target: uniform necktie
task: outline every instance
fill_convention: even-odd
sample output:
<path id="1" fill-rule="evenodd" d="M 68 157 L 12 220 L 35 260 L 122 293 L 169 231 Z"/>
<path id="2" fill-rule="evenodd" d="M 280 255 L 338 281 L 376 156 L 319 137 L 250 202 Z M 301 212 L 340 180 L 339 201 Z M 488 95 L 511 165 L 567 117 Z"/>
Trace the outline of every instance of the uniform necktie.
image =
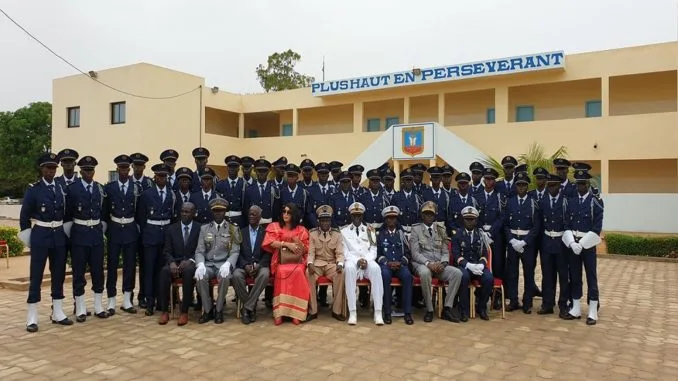
<path id="1" fill-rule="evenodd" d="M 260 191 L 260 196 L 263 197 L 264 189 L 264 185 L 262 184 L 259 185 Z"/>
<path id="2" fill-rule="evenodd" d="M 66 183 L 68 185 L 72 184 L 74 182 L 71 180 L 67 180 Z"/>
<path id="3" fill-rule="evenodd" d="M 348 205 L 349 202 L 349 195 L 346 195 L 345 198 Z"/>
<path id="4" fill-rule="evenodd" d="M 433 236 L 433 231 L 431 227 L 428 227 L 428 232 L 431 237 Z"/>
<path id="5" fill-rule="evenodd" d="M 583 204 L 584 198 L 585 197 L 580 197 L 579 199 L 579 203 L 580 205 Z"/>
<path id="6" fill-rule="evenodd" d="M 161 199 L 164 203 L 165 198 L 164 197 L 164 191 L 162 190 L 161 189 L 159 193 L 160 195 Z"/>
<path id="7" fill-rule="evenodd" d="M 219 231 L 221 225 L 220 224 L 216 224 L 217 231 Z"/>
<path id="8" fill-rule="evenodd" d="M 87 192 L 91 194 L 91 185 L 87 185 L 86 190 L 87 188 Z"/>
<path id="9" fill-rule="evenodd" d="M 523 199 L 519 199 L 519 206 L 522 206 L 524 201 Z"/>
<path id="10" fill-rule="evenodd" d="M 323 232 L 323 237 L 326 238 L 327 237 L 327 233 L 325 232 Z"/>
<path id="11" fill-rule="evenodd" d="M 462 203 L 465 204 L 466 204 L 466 197 L 462 197 Z"/>
<path id="12" fill-rule="evenodd" d="M 189 228 L 188 226 L 184 226 L 184 235 L 183 237 L 184 245 L 188 245 L 187 244 L 189 236 Z"/>
<path id="13" fill-rule="evenodd" d="M 551 200 L 551 207 L 553 210 L 555 203 L 555 201 L 556 199 L 552 197 Z"/>
<path id="14" fill-rule="evenodd" d="M 49 190 L 53 193 L 51 194 L 55 194 L 55 189 L 54 185 L 48 185 Z"/>
<path id="15" fill-rule="evenodd" d="M 204 197 L 205 201 L 209 201 L 209 195 L 208 194 L 204 194 Z"/>
<path id="16" fill-rule="evenodd" d="M 231 188 L 235 188 L 236 184 L 236 181 L 232 180 L 231 183 Z"/>
<path id="17" fill-rule="evenodd" d="M 540 201 L 542 197 L 542 193 L 540 192 L 536 193 L 538 194 L 538 201 Z"/>
<path id="18" fill-rule="evenodd" d="M 141 182 L 139 181 L 135 181 L 135 184 L 139 187 L 141 187 Z"/>
<path id="19" fill-rule="evenodd" d="M 324 197 L 326 194 L 326 189 L 325 187 L 321 187 L 321 192 Z"/>
<path id="20" fill-rule="evenodd" d="M 126 185 L 122 184 L 121 188 L 121 192 L 124 196 L 125 192 L 125 186 Z"/>
<path id="21" fill-rule="evenodd" d="M 359 238 L 359 228 L 356 228 L 356 234 Z"/>

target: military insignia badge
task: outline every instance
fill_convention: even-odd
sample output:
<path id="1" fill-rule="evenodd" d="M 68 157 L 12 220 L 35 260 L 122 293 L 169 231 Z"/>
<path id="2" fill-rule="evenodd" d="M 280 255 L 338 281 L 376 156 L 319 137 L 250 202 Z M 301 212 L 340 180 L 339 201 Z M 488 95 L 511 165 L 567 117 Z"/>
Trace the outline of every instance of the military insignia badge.
<path id="1" fill-rule="evenodd" d="M 424 127 L 411 127 L 402 129 L 402 149 L 403 153 L 407 154 L 413 157 L 422 154 L 424 151 Z"/>

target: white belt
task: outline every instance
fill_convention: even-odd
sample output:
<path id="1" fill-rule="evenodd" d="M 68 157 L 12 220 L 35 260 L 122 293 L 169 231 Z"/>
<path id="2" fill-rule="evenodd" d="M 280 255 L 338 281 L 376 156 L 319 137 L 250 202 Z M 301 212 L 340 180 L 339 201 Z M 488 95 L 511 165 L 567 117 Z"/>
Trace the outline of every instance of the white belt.
<path id="1" fill-rule="evenodd" d="M 573 235 L 578 238 L 583 238 L 586 234 L 588 232 L 585 232 L 573 231 Z"/>
<path id="2" fill-rule="evenodd" d="M 59 227 L 63 225 L 63 221 L 54 221 L 48 222 L 37 220 L 34 221 L 35 225 L 48 228 L 54 228 Z"/>
<path id="3" fill-rule="evenodd" d="M 511 234 L 518 235 L 522 236 L 525 235 L 529 234 L 529 230 L 521 230 L 515 229 L 517 230 L 511 229 L 510 232 Z"/>
<path id="4" fill-rule="evenodd" d="M 235 217 L 243 215 L 241 211 L 228 211 L 227 213 L 226 211 L 226 216 L 229 217 Z"/>
<path id="5" fill-rule="evenodd" d="M 260 220 L 260 224 L 268 224 L 272 223 L 272 218 L 261 218 Z"/>
<path id="6" fill-rule="evenodd" d="M 544 234 L 552 238 L 562 237 L 564 233 L 563 231 L 544 231 Z"/>
<path id="7" fill-rule="evenodd" d="M 135 220 L 134 218 L 120 218 L 112 216 L 111 217 L 111 221 L 115 222 L 119 224 L 130 224 L 136 221 Z"/>
<path id="8" fill-rule="evenodd" d="M 87 220 L 83 220 L 74 218 L 73 221 L 73 223 L 84 226 L 86 226 L 90 227 L 98 225 L 100 222 L 100 220 L 98 219 L 94 220 L 94 219 Z"/>
<path id="9" fill-rule="evenodd" d="M 168 225 L 170 222 L 170 220 L 168 219 L 166 220 L 147 220 L 147 223 L 151 225 L 162 226 Z"/>

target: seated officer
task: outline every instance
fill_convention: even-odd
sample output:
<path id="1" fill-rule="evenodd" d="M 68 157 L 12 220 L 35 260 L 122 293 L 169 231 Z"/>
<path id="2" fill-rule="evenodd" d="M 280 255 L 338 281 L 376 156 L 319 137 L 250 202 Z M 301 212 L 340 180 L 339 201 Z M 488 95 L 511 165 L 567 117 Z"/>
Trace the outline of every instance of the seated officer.
<path id="1" fill-rule="evenodd" d="M 478 298 L 475 308 L 480 318 L 488 321 L 487 306 L 493 287 L 494 279 L 488 267 L 488 251 L 489 243 L 484 232 L 477 227 L 478 210 L 471 206 L 467 206 L 461 212 L 464 223 L 464 228 L 459 230 L 452 240 L 452 254 L 456 265 L 462 270 L 462 278 L 460 290 L 461 321 L 466 322 L 470 316 L 469 295 L 469 284 L 471 280 L 479 280 L 482 287 L 476 291 Z"/>
<path id="2" fill-rule="evenodd" d="M 391 324 L 391 308 L 392 300 L 391 279 L 395 276 L 401 281 L 402 293 L 401 299 L 403 306 L 404 320 L 407 325 L 412 325 L 414 322 L 411 315 L 412 301 L 412 285 L 413 279 L 408 267 L 410 252 L 407 240 L 404 231 L 398 227 L 398 218 L 400 211 L 398 207 L 394 206 L 387 206 L 382 211 L 382 215 L 385 220 L 384 224 L 377 233 L 377 261 L 381 267 L 382 279 L 384 288 L 383 309 L 384 314 L 383 319 L 386 324 Z"/>

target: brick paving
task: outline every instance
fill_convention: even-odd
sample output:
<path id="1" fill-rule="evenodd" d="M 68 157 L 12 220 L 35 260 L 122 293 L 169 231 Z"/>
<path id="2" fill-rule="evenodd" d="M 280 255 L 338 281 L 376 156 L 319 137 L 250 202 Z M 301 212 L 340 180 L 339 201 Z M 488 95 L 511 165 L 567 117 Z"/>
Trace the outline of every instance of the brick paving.
<path id="1" fill-rule="evenodd" d="M 245 326 L 235 319 L 233 302 L 227 301 L 227 319 L 224 325 L 197 325 L 197 313 L 192 313 L 189 325 L 177 328 L 175 319 L 166 326 L 158 326 L 156 317 L 118 313 L 107 320 L 91 318 L 85 323 L 66 328 L 48 324 L 49 301 L 40 307 L 40 333 L 28 334 L 25 330 L 25 292 L 0 289 L 0 380 L 132 380 L 216 379 L 227 380 L 351 380 L 359 378 L 366 380 L 523 380 L 543 379 L 566 380 L 678 380 L 678 279 L 678 263 L 599 259 L 599 270 L 602 306 L 599 324 L 590 328 L 582 321 L 561 321 L 554 314 L 547 317 L 512 312 L 503 320 L 495 314 L 489 323 L 476 319 L 464 324 L 455 324 L 437 320 L 430 324 L 423 323 L 421 310 L 416 312 L 414 326 L 407 326 L 397 318 L 391 326 L 375 327 L 368 311 L 360 312 L 358 325 L 354 327 L 333 320 L 328 309 L 321 309 L 321 319 L 299 326 L 287 323 L 279 327 L 273 326 L 270 313 L 261 304 L 257 323 Z M 46 291 L 42 300 L 50 300 Z M 91 310 L 91 294 L 87 303 Z"/>

